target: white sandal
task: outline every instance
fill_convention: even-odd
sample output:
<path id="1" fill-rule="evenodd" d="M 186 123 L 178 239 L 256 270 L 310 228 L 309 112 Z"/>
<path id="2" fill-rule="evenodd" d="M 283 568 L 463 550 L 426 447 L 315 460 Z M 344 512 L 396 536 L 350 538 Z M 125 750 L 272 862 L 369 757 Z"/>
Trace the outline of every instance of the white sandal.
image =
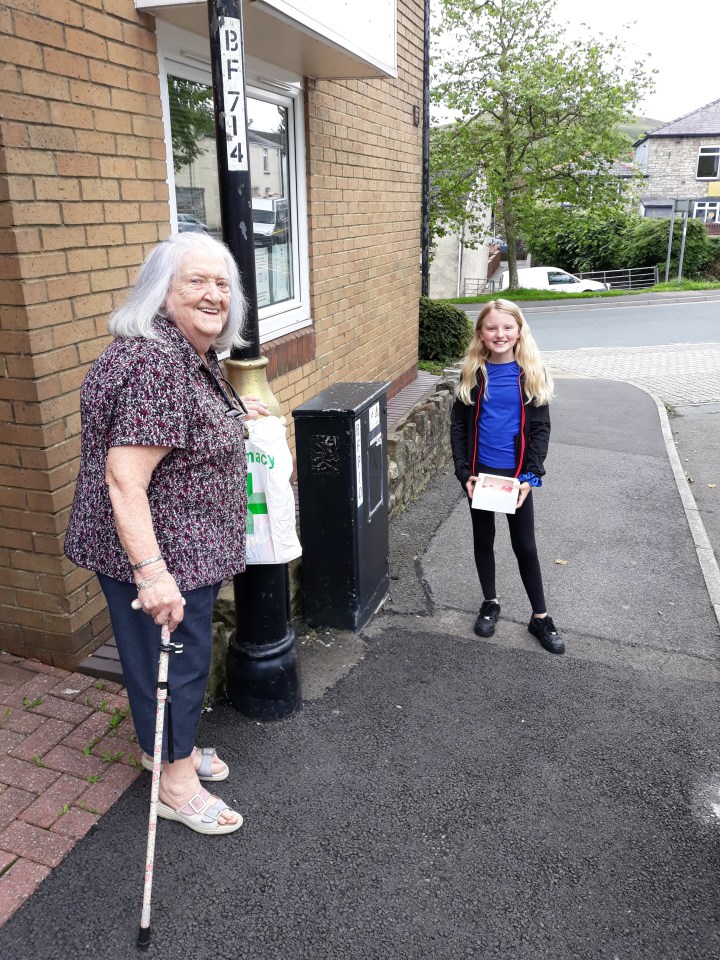
<path id="1" fill-rule="evenodd" d="M 231 809 L 221 799 L 212 797 L 205 788 L 200 791 L 178 809 L 174 809 L 162 801 L 158 801 L 157 813 L 158 817 L 183 823 L 191 829 L 202 834 L 227 834 L 237 830 L 243 825 L 243 817 L 235 811 L 229 811 L 236 815 L 238 819 L 235 823 L 219 824 L 218 820 L 223 811 Z"/>
<path id="2" fill-rule="evenodd" d="M 215 749 L 211 747 L 198 748 L 194 747 L 192 751 L 201 753 L 201 761 L 199 766 L 196 771 L 199 779 L 203 781 L 217 782 L 225 780 L 229 775 L 229 767 L 222 760 L 223 767 L 220 771 L 214 774 L 212 772 L 212 761 L 216 756 Z M 144 752 L 141 758 L 141 764 L 145 770 L 152 772 L 153 768 L 153 758 Z"/>

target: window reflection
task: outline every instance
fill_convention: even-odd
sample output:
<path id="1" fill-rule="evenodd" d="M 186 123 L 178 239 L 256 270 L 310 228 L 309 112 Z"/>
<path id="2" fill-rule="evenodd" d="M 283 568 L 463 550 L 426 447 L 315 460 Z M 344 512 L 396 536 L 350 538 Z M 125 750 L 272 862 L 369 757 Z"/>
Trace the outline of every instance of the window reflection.
<path id="1" fill-rule="evenodd" d="M 247 98 L 248 133 L 258 304 L 260 308 L 281 303 L 294 297 L 290 171 L 288 151 L 288 107 L 255 98 Z M 221 239 L 220 201 L 217 171 L 217 156 L 214 129 L 212 87 L 170 75 L 168 82 L 176 201 L 179 231 L 203 231 Z"/>

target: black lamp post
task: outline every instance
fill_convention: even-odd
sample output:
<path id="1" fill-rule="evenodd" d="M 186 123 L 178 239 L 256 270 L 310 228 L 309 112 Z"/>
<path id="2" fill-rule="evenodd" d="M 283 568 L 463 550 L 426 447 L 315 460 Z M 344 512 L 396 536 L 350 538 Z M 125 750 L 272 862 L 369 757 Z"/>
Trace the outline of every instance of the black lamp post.
<path id="1" fill-rule="evenodd" d="M 237 261 L 248 302 L 247 347 L 241 350 L 234 349 L 225 364 L 226 375 L 240 394 L 259 396 L 279 416 L 279 405 L 269 389 L 265 374 L 267 359 L 261 356 L 260 347 L 251 195 L 241 0 L 208 0 L 208 8 L 222 230 L 223 239 Z M 254 719 L 271 720 L 291 715 L 302 705 L 295 634 L 289 623 L 287 566 L 283 565 L 249 565 L 245 573 L 234 578 L 236 629 L 230 638 L 227 662 L 227 692 L 232 703 L 243 714 Z"/>

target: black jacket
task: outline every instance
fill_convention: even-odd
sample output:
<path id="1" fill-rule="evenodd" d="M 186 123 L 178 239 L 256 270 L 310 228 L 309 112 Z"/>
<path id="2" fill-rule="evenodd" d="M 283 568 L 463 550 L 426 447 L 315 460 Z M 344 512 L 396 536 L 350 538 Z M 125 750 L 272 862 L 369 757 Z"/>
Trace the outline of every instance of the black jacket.
<path id="1" fill-rule="evenodd" d="M 548 450 L 550 431 L 549 405 L 536 406 L 529 402 L 524 389 L 525 373 L 521 371 L 518 380 L 518 402 L 521 407 L 521 431 L 515 438 L 516 462 L 514 476 L 530 471 L 540 478 L 545 474 L 544 461 Z M 457 398 L 454 402 L 451 413 L 451 445 L 456 475 L 464 490 L 468 479 L 477 474 L 478 433 L 485 383 L 478 369 L 477 383 L 471 392 L 471 404 L 467 405 Z"/>

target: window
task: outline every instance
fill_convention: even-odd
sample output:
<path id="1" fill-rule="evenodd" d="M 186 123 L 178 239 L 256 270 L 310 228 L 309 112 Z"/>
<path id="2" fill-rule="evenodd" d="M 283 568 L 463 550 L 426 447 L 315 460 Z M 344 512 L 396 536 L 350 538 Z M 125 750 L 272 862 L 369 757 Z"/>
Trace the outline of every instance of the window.
<path id="1" fill-rule="evenodd" d="M 720 200 L 716 201 L 707 201 L 695 202 L 693 216 L 701 220 L 705 223 L 715 223 L 720 222 Z"/>
<path id="2" fill-rule="evenodd" d="M 698 157 L 697 170 L 696 179 L 718 179 L 720 175 L 720 145 L 700 147 Z"/>
<path id="3" fill-rule="evenodd" d="M 550 285 L 564 285 L 578 283 L 577 278 L 562 271 L 548 271 L 548 281 Z"/>
<path id="4" fill-rule="evenodd" d="M 272 91 L 250 83 L 252 76 L 248 76 L 247 104 L 249 160 L 251 179 L 253 230 L 261 343 L 309 324 L 309 279 L 305 203 L 304 150 L 301 91 L 298 84 L 274 82 Z M 203 231 L 221 239 L 220 205 L 209 51 L 190 53 L 187 49 L 197 38 L 183 42 L 161 41 L 163 51 L 161 77 L 164 81 L 166 138 L 172 147 L 172 160 L 168 162 L 171 203 L 179 231 Z"/>

